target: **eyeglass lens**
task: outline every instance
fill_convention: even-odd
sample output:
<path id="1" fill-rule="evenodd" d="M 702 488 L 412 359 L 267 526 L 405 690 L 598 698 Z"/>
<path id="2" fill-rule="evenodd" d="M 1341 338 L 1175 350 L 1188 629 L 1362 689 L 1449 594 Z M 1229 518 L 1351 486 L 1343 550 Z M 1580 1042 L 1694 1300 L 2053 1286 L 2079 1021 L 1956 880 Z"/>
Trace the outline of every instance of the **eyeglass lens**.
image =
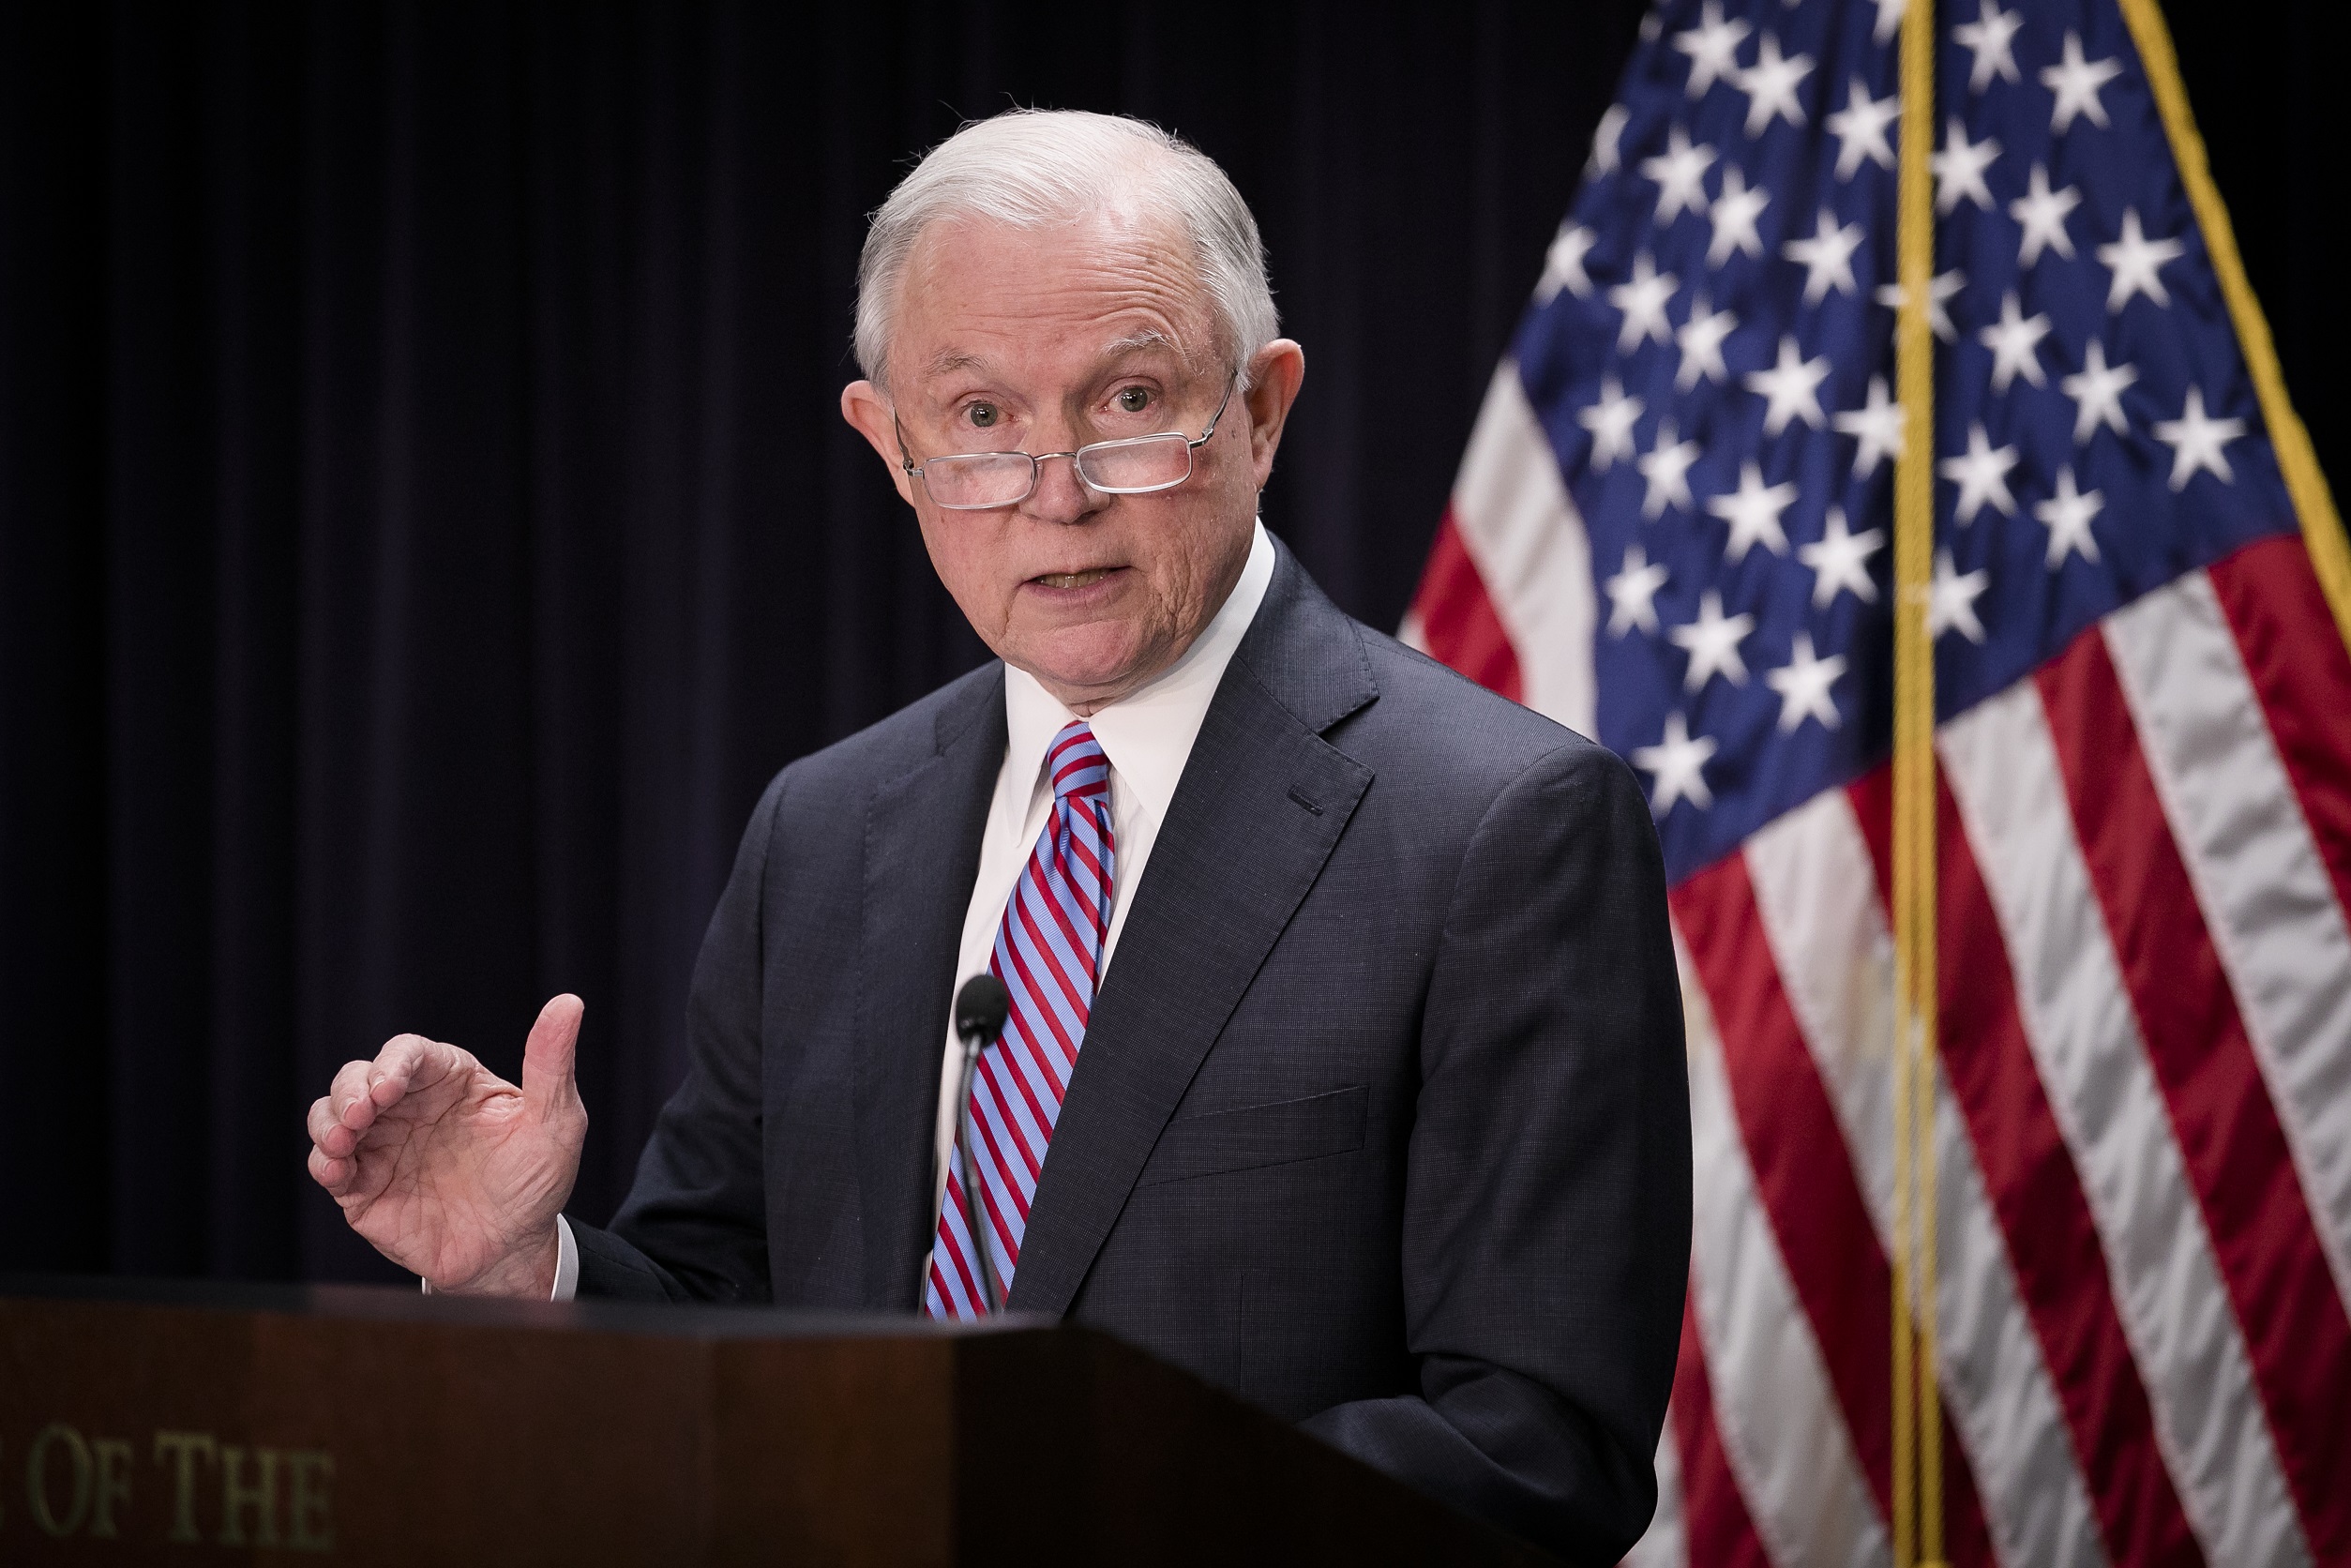
<path id="1" fill-rule="evenodd" d="M 1193 463 L 1190 444 L 1183 434 L 1169 433 L 1097 444 L 1079 450 L 1074 460 L 1080 477 L 1093 489 L 1110 493 L 1134 493 L 1171 488 L 1189 476 Z M 1017 452 L 958 455 L 930 459 L 924 466 L 923 479 L 935 504 L 951 508 L 980 508 L 1016 504 L 1030 493 L 1035 479 L 1035 464 L 1028 455 Z"/>

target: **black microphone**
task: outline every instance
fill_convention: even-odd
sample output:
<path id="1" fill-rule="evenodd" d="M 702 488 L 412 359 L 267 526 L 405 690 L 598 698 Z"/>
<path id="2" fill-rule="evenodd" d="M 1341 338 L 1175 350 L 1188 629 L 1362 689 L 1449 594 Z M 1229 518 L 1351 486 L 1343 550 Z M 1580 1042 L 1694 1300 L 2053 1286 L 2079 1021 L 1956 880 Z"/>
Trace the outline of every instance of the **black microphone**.
<path id="1" fill-rule="evenodd" d="M 1009 996 L 1003 985 L 992 973 L 982 972 L 966 981 L 957 993 L 954 1007 L 957 1033 L 968 1043 L 977 1034 L 985 1047 L 999 1035 L 1009 1015 Z"/>
<path id="2" fill-rule="evenodd" d="M 962 1197 L 968 1234 L 974 1247 L 983 1293 L 991 1311 L 1002 1309 L 1003 1299 L 981 1223 L 983 1209 L 978 1198 L 974 1156 L 977 1141 L 971 1112 L 972 1083 L 979 1055 L 999 1037 L 1009 1014 L 1009 996 L 1001 980 L 984 972 L 967 980 L 957 991 L 954 1006 L 955 1028 L 965 1048 L 957 1097 L 959 1128 L 965 1155 Z"/>

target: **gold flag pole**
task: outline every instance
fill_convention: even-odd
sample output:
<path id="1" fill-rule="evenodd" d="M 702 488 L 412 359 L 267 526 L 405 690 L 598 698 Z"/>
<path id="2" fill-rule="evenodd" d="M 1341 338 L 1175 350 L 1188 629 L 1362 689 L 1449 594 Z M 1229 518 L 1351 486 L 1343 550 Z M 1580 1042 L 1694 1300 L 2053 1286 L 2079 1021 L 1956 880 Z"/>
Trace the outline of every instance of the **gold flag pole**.
<path id="1" fill-rule="evenodd" d="M 1896 1039 L 1893 1045 L 1894 1165 L 1891 1332 L 1893 1442 L 1891 1518 L 1894 1568 L 1941 1568 L 1944 1554 L 1936 1313 L 1937 1287 L 1935 1088 L 1937 1074 L 1937 808 L 1933 645 L 1927 624 L 1934 565 L 1934 344 L 1931 317 L 1935 235 L 1931 164 L 1936 42 L 1933 0 L 1909 0 L 1903 20 L 1897 258 L 1902 298 L 1895 324 L 1897 396 L 1905 414 L 1905 442 L 1894 474 L 1894 659 L 1893 921 L 1896 950 Z"/>

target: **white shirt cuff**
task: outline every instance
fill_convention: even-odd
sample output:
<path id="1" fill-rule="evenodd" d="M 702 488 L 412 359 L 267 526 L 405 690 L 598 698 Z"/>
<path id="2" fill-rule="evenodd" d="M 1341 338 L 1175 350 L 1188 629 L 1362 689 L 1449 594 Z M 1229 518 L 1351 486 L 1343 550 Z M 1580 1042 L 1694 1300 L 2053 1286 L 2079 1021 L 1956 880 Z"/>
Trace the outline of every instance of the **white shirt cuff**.
<path id="1" fill-rule="evenodd" d="M 566 1218 L 559 1214 L 557 1220 L 559 1242 L 558 1264 L 553 1289 L 550 1300 L 553 1302 L 567 1302 L 576 1298 L 579 1269 L 579 1257 L 575 1239 Z M 435 1294 L 429 1280 L 420 1276 L 421 1292 L 426 1295 Z"/>
<path id="2" fill-rule="evenodd" d="M 557 1220 L 559 1238 L 559 1259 L 553 1289 L 550 1300 L 554 1302 L 568 1302 L 576 1297 L 579 1273 L 579 1255 L 574 1235 L 566 1218 L 559 1214 Z"/>

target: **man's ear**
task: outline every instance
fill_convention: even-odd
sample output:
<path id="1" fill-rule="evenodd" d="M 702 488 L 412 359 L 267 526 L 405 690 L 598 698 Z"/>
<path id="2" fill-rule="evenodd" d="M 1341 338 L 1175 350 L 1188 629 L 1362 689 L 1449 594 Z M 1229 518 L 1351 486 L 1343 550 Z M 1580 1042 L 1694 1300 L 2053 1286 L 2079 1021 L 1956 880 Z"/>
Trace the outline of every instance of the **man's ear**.
<path id="1" fill-rule="evenodd" d="M 885 396 L 869 381 L 861 379 L 846 384 L 841 395 L 841 412 L 845 420 L 859 431 L 882 460 L 902 500 L 912 505 L 912 480 L 904 467 L 893 410 Z"/>
<path id="2" fill-rule="evenodd" d="M 1249 414 L 1252 465 L 1260 490 L 1268 478 L 1289 413 L 1298 394 L 1304 377 L 1304 352 L 1301 345 L 1289 339 L 1278 339 L 1260 349 L 1251 361 L 1251 384 L 1243 397 Z"/>

